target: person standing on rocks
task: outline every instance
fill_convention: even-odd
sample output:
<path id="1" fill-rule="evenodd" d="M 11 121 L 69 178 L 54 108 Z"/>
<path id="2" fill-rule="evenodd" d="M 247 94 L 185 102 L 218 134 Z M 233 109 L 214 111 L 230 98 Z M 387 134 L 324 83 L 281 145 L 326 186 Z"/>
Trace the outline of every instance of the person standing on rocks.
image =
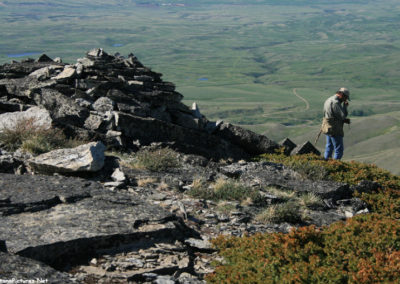
<path id="1" fill-rule="evenodd" d="M 332 157 L 332 153 L 334 159 L 339 160 L 343 157 L 344 147 L 343 140 L 344 134 L 343 127 L 344 123 L 350 124 L 350 119 L 347 118 L 348 114 L 347 108 L 350 100 L 350 91 L 346 88 L 342 87 L 332 96 L 327 99 L 324 104 L 324 116 L 321 129 L 320 131 L 326 135 L 326 143 L 324 157 L 326 160 Z"/>

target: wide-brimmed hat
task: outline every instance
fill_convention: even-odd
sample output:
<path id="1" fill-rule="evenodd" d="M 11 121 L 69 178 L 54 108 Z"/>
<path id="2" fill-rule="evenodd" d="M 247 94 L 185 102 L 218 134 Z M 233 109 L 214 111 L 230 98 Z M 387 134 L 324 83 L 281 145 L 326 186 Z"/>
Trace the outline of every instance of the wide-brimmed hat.
<path id="1" fill-rule="evenodd" d="M 345 95 L 348 99 L 349 101 L 350 99 L 350 93 L 348 89 L 344 87 L 341 87 L 337 92 L 337 93 L 341 93 Z"/>

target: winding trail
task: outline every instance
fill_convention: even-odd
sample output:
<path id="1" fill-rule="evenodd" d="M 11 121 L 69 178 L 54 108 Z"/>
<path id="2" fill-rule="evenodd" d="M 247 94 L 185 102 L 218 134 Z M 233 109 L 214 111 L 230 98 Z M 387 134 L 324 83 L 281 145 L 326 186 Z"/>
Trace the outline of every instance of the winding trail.
<path id="1" fill-rule="evenodd" d="M 310 107 L 309 102 L 304 98 L 297 93 L 296 88 L 293 89 L 293 94 L 297 97 L 305 102 L 306 106 L 305 112 L 306 111 L 310 109 Z"/>
<path id="2" fill-rule="evenodd" d="M 293 94 L 301 100 L 305 102 L 306 106 L 307 107 L 303 110 L 301 111 L 306 111 L 310 109 L 310 105 L 308 101 L 304 98 L 298 94 L 296 88 L 293 89 Z M 263 117 L 267 117 L 271 115 L 272 114 L 279 114 L 288 113 L 297 112 L 300 110 L 293 109 L 295 110 L 278 111 L 270 113 L 265 113 L 264 112 Z"/>

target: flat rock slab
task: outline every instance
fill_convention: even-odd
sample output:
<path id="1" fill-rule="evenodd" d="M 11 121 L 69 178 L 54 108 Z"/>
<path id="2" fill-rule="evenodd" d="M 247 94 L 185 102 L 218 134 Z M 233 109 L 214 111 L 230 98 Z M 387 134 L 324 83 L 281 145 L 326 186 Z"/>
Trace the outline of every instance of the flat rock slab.
<path id="1" fill-rule="evenodd" d="M 0 252 L 0 279 L 5 280 L 10 280 L 12 279 L 21 280 L 20 284 L 21 283 L 32 283 L 32 281 L 36 281 L 33 283 L 44 283 L 61 284 L 78 283 L 70 279 L 68 274 L 60 272 L 40 262 L 27 258 Z M 9 282 L 12 283 L 18 283 L 16 282 Z"/>
<path id="2" fill-rule="evenodd" d="M 36 205 L 32 211 L 6 214 L 0 218 L 0 240 L 5 240 L 8 252 L 42 261 L 54 267 L 61 267 L 64 261 L 70 261 L 90 257 L 99 249 L 109 249 L 123 245 L 128 245 L 146 236 L 185 238 L 185 229 L 179 225 L 176 217 L 158 206 L 149 204 L 136 195 L 125 193 L 118 193 L 105 190 L 99 190 L 97 183 L 87 182 L 85 188 L 85 180 L 70 178 L 35 176 L 14 176 L 3 174 L 1 180 L 2 205 L 7 202 L 15 207 Z M 50 206 L 38 206 L 59 198 L 63 193 L 70 202 L 62 203 L 55 203 Z M 4 185 L 11 184 L 12 178 L 16 182 L 13 188 Z M 77 184 L 81 184 L 81 193 Z M 76 182 L 75 187 L 70 185 Z"/>
<path id="3" fill-rule="evenodd" d="M 86 172 L 95 172 L 101 169 L 104 165 L 105 158 L 104 153 L 106 149 L 105 145 L 101 142 L 93 142 L 73 148 L 57 149 L 37 156 L 29 161 L 31 167 L 37 172 L 49 174 L 54 173 L 63 173 Z"/>
<path id="4" fill-rule="evenodd" d="M 231 177 L 239 178 L 243 182 L 250 185 L 258 185 L 265 188 L 270 186 L 275 187 L 292 190 L 301 193 L 305 192 L 309 193 L 313 193 L 323 199 L 328 199 L 334 201 L 342 199 L 351 198 L 353 192 L 347 184 L 330 181 L 314 181 L 303 179 L 295 172 L 279 164 L 264 162 L 252 162 L 254 163 L 239 164 L 235 164 L 223 167 L 220 168 L 221 172 Z"/>
<path id="5" fill-rule="evenodd" d="M 86 198 L 98 194 L 104 190 L 103 186 L 99 183 L 78 178 L 58 176 L 22 175 L 16 175 L 0 173 L 0 215 L 10 215 L 28 211 L 28 212 L 44 210 L 65 202 L 72 202 Z"/>

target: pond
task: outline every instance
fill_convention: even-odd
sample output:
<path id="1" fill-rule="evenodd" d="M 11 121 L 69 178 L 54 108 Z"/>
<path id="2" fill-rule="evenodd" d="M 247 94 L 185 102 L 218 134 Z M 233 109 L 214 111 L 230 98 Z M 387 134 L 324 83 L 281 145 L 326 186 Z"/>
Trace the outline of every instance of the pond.
<path id="1" fill-rule="evenodd" d="M 24 53 L 10 54 L 7 54 L 7 57 L 12 58 L 22 57 L 29 56 L 38 55 L 43 53 L 40 52 L 28 52 Z"/>

